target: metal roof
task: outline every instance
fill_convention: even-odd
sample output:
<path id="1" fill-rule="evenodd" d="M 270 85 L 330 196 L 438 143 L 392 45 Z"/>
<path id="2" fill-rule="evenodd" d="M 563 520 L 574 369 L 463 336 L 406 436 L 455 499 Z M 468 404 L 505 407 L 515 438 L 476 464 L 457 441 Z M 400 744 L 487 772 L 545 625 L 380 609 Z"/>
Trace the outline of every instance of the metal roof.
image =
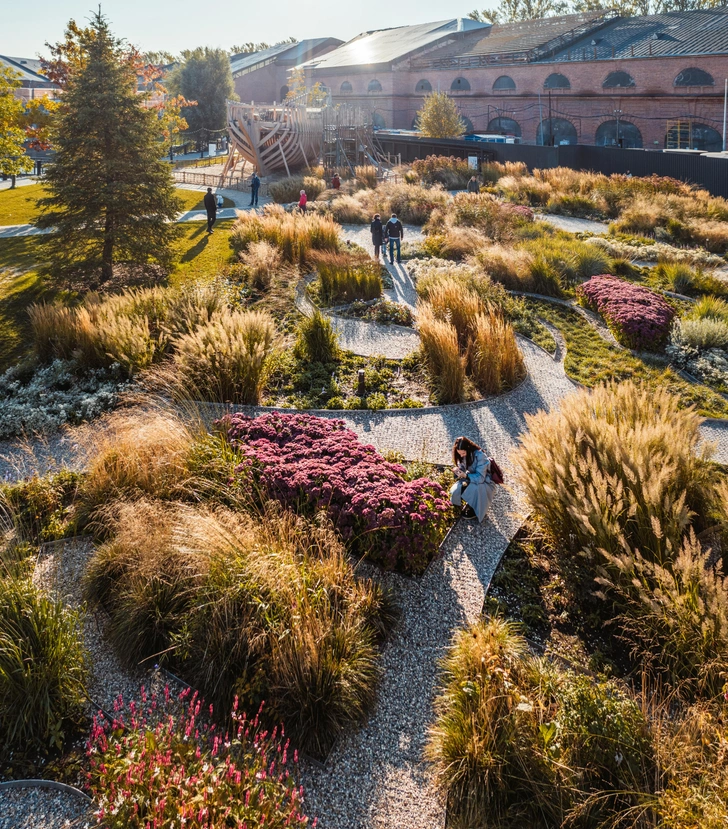
<path id="1" fill-rule="evenodd" d="M 365 32 L 321 58 L 311 61 L 306 65 L 321 69 L 367 66 L 386 64 L 405 57 L 418 50 L 433 45 L 443 38 L 460 33 L 467 33 L 490 27 L 491 25 L 468 19 L 460 18 L 430 23 Z"/>
<path id="2" fill-rule="evenodd" d="M 606 25 L 593 38 L 588 34 L 568 46 L 543 59 L 549 62 L 561 62 L 571 60 L 593 60 L 636 57 L 723 54 L 728 53 L 728 8 L 720 8 L 658 14 L 646 16 L 618 19 Z"/>
<path id="3" fill-rule="evenodd" d="M 334 38 L 315 38 L 293 43 L 280 44 L 254 53 L 245 53 L 231 56 L 230 60 L 232 73 L 234 76 L 245 71 L 250 71 L 257 66 L 278 58 L 285 59 L 280 61 L 295 66 L 311 58 L 312 53 L 319 47 L 330 43 L 333 47 L 344 42 Z"/>
<path id="4" fill-rule="evenodd" d="M 38 84 L 42 83 L 50 86 L 52 84 L 47 77 L 39 73 L 41 66 L 41 61 L 37 59 L 11 57 L 0 55 L 0 62 L 13 69 L 20 77 L 23 83 L 32 82 Z"/>

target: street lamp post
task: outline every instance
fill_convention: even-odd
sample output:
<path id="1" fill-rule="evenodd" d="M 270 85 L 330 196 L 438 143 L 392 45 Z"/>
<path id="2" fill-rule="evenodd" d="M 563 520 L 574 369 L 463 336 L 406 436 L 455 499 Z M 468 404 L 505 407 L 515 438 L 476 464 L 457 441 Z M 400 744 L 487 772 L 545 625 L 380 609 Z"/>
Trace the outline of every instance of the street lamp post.
<path id="1" fill-rule="evenodd" d="M 616 145 L 621 148 L 620 137 L 620 131 L 619 129 L 620 125 L 619 123 L 622 112 L 621 109 L 615 109 L 614 113 L 616 117 Z"/>

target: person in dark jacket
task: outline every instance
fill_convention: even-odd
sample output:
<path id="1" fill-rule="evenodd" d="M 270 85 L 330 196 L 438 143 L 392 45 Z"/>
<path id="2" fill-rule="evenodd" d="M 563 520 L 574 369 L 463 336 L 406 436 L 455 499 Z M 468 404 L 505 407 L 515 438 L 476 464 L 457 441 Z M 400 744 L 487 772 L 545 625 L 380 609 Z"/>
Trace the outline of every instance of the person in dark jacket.
<path id="1" fill-rule="evenodd" d="M 401 264 L 401 240 L 403 237 L 403 226 L 394 212 L 388 221 L 385 228 L 385 232 L 389 239 L 389 252 L 390 264 L 394 264 L 394 251 L 395 245 L 397 250 L 397 262 Z"/>
<path id="2" fill-rule="evenodd" d="M 212 229 L 216 219 L 217 207 L 217 201 L 212 192 L 212 188 L 208 187 L 207 192 L 203 199 L 205 209 L 207 214 L 207 233 L 210 234 L 214 231 Z"/>
<path id="3" fill-rule="evenodd" d="M 261 182 L 255 170 L 251 179 L 251 199 L 250 206 L 258 206 L 258 198 L 259 190 Z"/>
<path id="4" fill-rule="evenodd" d="M 480 187 L 475 175 L 472 175 L 467 185 L 467 192 L 476 194 L 480 192 Z"/>
<path id="5" fill-rule="evenodd" d="M 370 226 L 372 237 L 372 243 L 374 247 L 374 253 L 375 257 L 379 262 L 380 251 L 383 240 L 383 226 L 381 220 L 380 214 L 375 214 Z"/>

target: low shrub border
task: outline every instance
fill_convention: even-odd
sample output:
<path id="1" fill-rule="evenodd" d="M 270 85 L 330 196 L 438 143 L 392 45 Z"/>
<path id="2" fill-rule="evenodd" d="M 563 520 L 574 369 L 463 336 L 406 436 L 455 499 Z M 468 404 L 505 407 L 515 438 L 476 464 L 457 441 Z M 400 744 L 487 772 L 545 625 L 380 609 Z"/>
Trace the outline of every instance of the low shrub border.
<path id="1" fill-rule="evenodd" d="M 580 303 L 602 315 L 618 341 L 631 349 L 657 351 L 663 348 L 667 340 L 675 311 L 662 297 L 650 290 L 626 281 L 614 276 L 605 274 L 596 276 L 577 287 L 577 298 Z"/>
<path id="2" fill-rule="evenodd" d="M 407 482 L 404 467 L 388 462 L 371 446 L 360 443 L 357 435 L 340 420 L 329 420 L 306 414 L 284 414 L 271 413 L 254 418 L 240 413 L 226 417 L 219 424 L 230 442 L 247 459 L 238 467 L 237 474 L 250 475 L 267 495 L 287 505 L 295 504 L 300 511 L 314 513 L 323 509 L 328 513 L 353 554 L 368 558 L 384 567 L 410 574 L 420 574 L 438 550 L 440 541 L 446 533 L 450 509 L 446 493 L 438 483 L 425 478 Z"/>

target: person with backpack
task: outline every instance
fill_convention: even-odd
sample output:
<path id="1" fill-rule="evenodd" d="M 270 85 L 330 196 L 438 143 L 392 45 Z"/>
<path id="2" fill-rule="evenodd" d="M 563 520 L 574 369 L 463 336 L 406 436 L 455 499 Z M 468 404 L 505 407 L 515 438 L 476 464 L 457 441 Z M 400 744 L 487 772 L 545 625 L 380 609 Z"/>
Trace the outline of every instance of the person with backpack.
<path id="1" fill-rule="evenodd" d="M 251 180 L 251 199 L 250 206 L 252 207 L 258 207 L 258 198 L 259 190 L 261 182 L 258 176 L 256 171 L 254 171 Z"/>
<path id="2" fill-rule="evenodd" d="M 390 264 L 394 264 L 394 250 L 395 244 L 397 251 L 397 262 L 401 264 L 401 240 L 403 237 L 403 226 L 397 217 L 396 213 L 392 213 L 391 217 L 388 221 L 385 228 L 385 233 L 389 240 L 389 252 Z"/>
<path id="3" fill-rule="evenodd" d="M 468 438 L 462 436 L 455 439 L 452 452 L 453 462 L 453 473 L 456 479 L 450 490 L 451 503 L 457 507 L 462 507 L 462 517 L 482 523 L 495 493 L 496 484 L 495 475 L 495 462 L 487 457 L 481 447 Z M 498 477 L 502 483 L 502 476 L 498 470 Z"/>
<path id="4" fill-rule="evenodd" d="M 383 241 L 383 226 L 381 220 L 380 214 L 375 214 L 370 226 L 375 259 L 379 262 L 380 252 Z"/>

